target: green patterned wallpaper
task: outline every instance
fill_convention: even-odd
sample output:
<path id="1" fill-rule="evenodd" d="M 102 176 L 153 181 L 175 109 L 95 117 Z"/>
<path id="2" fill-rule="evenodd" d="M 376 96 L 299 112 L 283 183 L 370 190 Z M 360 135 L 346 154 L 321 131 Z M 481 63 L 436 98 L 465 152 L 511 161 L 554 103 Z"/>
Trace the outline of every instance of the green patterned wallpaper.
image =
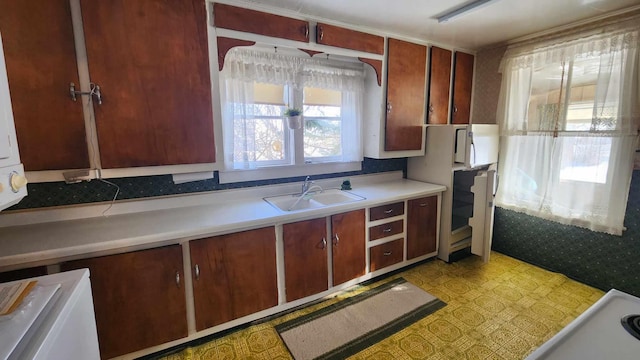
<path id="1" fill-rule="evenodd" d="M 191 182 L 177 185 L 173 183 L 171 175 L 149 176 L 107 179 L 120 187 L 120 191 L 116 200 L 130 199 L 220 190 L 303 181 L 305 177 L 297 177 L 226 184 L 219 184 L 218 172 L 214 172 L 214 179 Z M 115 187 L 98 180 L 73 184 L 67 184 L 63 182 L 40 183 L 28 184 L 28 195 L 21 202 L 6 210 L 27 209 L 108 201 L 112 200 L 116 192 Z M 392 171 L 402 171 L 406 174 L 407 158 L 381 160 L 365 158 L 362 164 L 362 171 L 319 175 L 314 175 L 313 179 L 319 179 L 351 176 Z"/>
<path id="2" fill-rule="evenodd" d="M 625 225 L 627 229 L 622 236 L 614 236 L 572 226 L 565 225 L 504 209 L 496 208 L 494 228 L 493 249 L 497 251 L 556 272 L 562 273 L 579 281 L 606 291 L 614 288 L 640 297 L 640 171 L 636 170 L 633 174 L 625 218 Z"/>

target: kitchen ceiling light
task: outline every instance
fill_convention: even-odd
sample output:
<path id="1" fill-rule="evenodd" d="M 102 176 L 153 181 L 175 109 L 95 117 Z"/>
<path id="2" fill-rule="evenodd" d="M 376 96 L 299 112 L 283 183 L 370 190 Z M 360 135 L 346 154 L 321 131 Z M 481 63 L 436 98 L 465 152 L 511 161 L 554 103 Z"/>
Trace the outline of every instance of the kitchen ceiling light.
<path id="1" fill-rule="evenodd" d="M 473 10 L 475 10 L 482 6 L 486 5 L 491 2 L 496 0 L 475 0 L 463 6 L 448 12 L 442 15 L 437 18 L 439 24 L 440 23 L 447 22 L 465 14 Z"/>

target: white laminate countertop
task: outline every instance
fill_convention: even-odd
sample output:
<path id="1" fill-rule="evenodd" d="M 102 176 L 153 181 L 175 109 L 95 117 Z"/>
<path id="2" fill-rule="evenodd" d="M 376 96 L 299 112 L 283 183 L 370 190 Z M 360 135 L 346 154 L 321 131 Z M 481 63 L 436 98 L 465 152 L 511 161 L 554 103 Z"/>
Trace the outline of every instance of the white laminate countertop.
<path id="1" fill-rule="evenodd" d="M 0 216 L 0 271 L 14 269 L 33 265 L 52 264 L 58 261 L 97 255 L 104 255 L 181 243 L 189 240 L 226 233 L 314 218 L 405 199 L 436 194 L 446 190 L 444 186 L 403 179 L 396 175 L 357 177 L 352 178 L 353 189 L 349 192 L 362 196 L 364 200 L 321 208 L 284 213 L 263 200 L 263 196 L 271 196 L 275 193 L 285 193 L 297 188 L 300 184 L 274 186 L 244 190 L 216 191 L 217 194 L 193 195 L 160 200 L 141 200 L 129 205 L 130 211 L 116 210 L 114 215 L 52 220 L 50 215 L 42 215 L 43 222 L 32 222 L 39 215 L 27 214 L 32 219 L 26 222 L 14 214 Z M 339 184 L 341 180 L 326 180 L 325 185 Z M 73 211 L 83 212 L 76 207 Z M 139 210 L 146 205 L 147 210 Z"/>

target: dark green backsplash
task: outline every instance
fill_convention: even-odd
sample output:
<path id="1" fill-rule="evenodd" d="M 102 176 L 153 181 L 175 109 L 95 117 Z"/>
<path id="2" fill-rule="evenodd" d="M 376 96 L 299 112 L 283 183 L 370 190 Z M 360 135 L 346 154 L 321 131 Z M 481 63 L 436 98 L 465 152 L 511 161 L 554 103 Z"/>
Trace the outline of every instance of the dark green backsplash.
<path id="1" fill-rule="evenodd" d="M 505 254 L 568 276 L 597 288 L 607 291 L 614 288 L 640 297 L 640 171 L 634 171 L 626 210 L 625 225 L 627 229 L 622 236 L 614 236 L 595 232 L 572 226 L 568 226 L 508 210 L 496 208 L 494 227 L 493 249 Z"/>
<path id="2" fill-rule="evenodd" d="M 173 183 L 171 175 L 150 176 L 106 179 L 117 185 L 120 189 L 117 200 L 131 199 L 160 196 L 211 191 L 267 185 L 303 181 L 305 177 L 297 177 L 224 184 L 219 183 L 218 172 L 214 172 L 214 179 L 191 182 L 177 185 Z M 41 183 L 28 184 L 28 195 L 21 202 L 6 210 L 28 209 L 108 201 L 112 200 L 116 192 L 116 188 L 99 180 L 90 180 L 92 181 L 73 184 L 67 184 L 63 182 Z M 393 171 L 403 171 L 406 177 L 407 158 L 381 160 L 366 158 L 363 162 L 361 171 L 318 175 L 313 175 L 314 179 L 334 178 Z"/>

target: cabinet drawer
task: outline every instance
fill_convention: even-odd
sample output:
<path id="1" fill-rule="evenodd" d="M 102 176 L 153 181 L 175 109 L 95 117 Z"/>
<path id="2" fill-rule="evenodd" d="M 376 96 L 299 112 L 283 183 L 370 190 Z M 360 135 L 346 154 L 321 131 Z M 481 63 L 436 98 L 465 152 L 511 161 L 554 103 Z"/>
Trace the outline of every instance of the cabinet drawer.
<path id="1" fill-rule="evenodd" d="M 375 240 L 393 235 L 398 234 L 403 232 L 403 220 L 398 220 L 392 222 L 372 227 L 369 230 L 369 236 L 370 234 L 369 240 Z"/>
<path id="2" fill-rule="evenodd" d="M 370 221 L 373 221 L 404 214 L 404 202 L 397 202 L 399 203 L 386 204 L 386 205 L 370 208 Z"/>
<path id="3" fill-rule="evenodd" d="M 370 248 L 370 272 L 378 270 L 400 262 L 403 260 L 403 239 L 400 239 L 393 241 Z"/>

